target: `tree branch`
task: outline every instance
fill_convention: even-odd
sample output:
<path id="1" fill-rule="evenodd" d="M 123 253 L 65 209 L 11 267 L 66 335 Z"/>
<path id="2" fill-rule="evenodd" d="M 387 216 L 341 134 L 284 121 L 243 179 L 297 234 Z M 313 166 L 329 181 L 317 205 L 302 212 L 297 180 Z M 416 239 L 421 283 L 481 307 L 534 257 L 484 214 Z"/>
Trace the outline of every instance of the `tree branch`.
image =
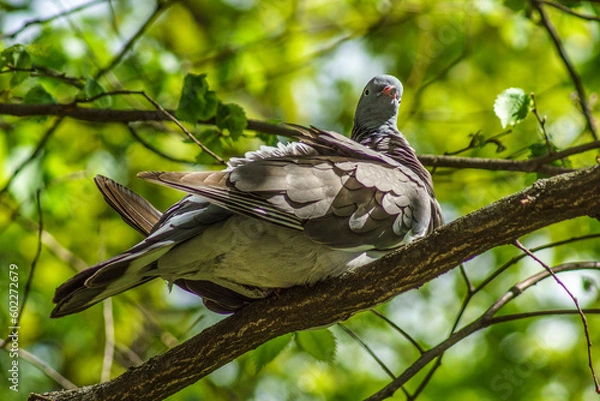
<path id="1" fill-rule="evenodd" d="M 415 242 L 345 277 L 325 281 L 308 288 L 296 287 L 284 291 L 279 295 L 255 302 L 228 318 L 212 326 L 185 342 L 108 382 L 75 390 L 59 391 L 30 396 L 30 401 L 46 397 L 56 400 L 116 400 L 132 398 L 143 400 L 162 399 L 197 381 L 222 366 L 271 339 L 284 334 L 317 326 L 325 326 L 348 318 L 355 313 L 387 301 L 401 293 L 418 287 L 453 268 L 462 262 L 497 246 L 508 244 L 523 235 L 557 222 L 585 215 L 598 216 L 600 209 L 600 166 L 590 168 L 538 181 L 528 188 L 441 227 L 426 238 Z"/>
<path id="2" fill-rule="evenodd" d="M 554 1 L 544 0 L 538 0 L 539 2 L 558 9 L 566 13 L 579 18 L 589 21 L 596 21 L 600 22 L 600 17 L 579 13 L 575 11 L 568 7 Z"/>
<path id="3" fill-rule="evenodd" d="M 549 165 L 552 161 L 591 150 L 600 148 L 600 140 L 588 143 L 536 158 L 525 160 L 492 159 L 434 155 L 419 155 L 419 159 L 424 165 L 433 167 L 470 168 L 499 171 L 534 172 L 550 175 L 555 175 L 573 171 L 566 168 Z M 0 115 L 9 115 L 22 117 L 46 115 L 68 117 L 83 121 L 109 123 L 117 122 L 122 123 L 127 123 L 149 121 L 170 121 L 169 116 L 159 110 L 118 110 L 81 107 L 73 104 L 40 104 L 36 105 L 0 103 Z M 293 137 L 297 135 L 296 131 L 281 124 L 275 124 L 257 120 L 249 119 L 247 129 L 253 131 L 274 135 Z M 206 124 L 215 124 L 214 119 L 200 122 Z M 175 113 L 170 110 L 166 110 L 170 114 Z"/>
<path id="4" fill-rule="evenodd" d="M 477 319 L 452 334 L 446 339 L 424 353 L 407 369 L 399 376 L 379 391 L 363 401 L 381 401 L 391 397 L 402 386 L 417 373 L 437 357 L 442 354 L 454 345 L 474 333 L 495 324 L 521 319 L 539 316 L 574 314 L 579 312 L 575 310 L 564 310 L 542 311 L 499 316 L 494 316 L 498 311 L 524 291 L 543 280 L 552 274 L 547 271 L 542 271 L 513 286 L 504 294 L 485 312 Z M 600 265 L 598 262 L 578 262 L 559 265 L 552 269 L 555 273 L 584 269 L 598 269 Z M 597 308 L 584 313 L 598 313 Z"/>
<path id="5" fill-rule="evenodd" d="M 570 59 L 568 56 L 556 29 L 549 18 L 540 0 L 530 0 L 532 5 L 538 12 L 540 16 L 541 22 L 549 34 L 558 54 L 566 68 L 576 89 L 585 119 L 594 141 L 598 140 L 596 129 L 591 107 L 590 106 L 580 77 Z"/>

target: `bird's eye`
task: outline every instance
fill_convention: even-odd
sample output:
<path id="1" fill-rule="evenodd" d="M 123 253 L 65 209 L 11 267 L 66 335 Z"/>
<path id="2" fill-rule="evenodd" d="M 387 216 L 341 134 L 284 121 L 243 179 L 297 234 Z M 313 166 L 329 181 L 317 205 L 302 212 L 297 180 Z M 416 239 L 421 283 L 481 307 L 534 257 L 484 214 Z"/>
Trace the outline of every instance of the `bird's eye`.
<path id="1" fill-rule="evenodd" d="M 364 95 L 367 96 L 370 94 L 370 90 L 368 88 L 364 90 Z"/>

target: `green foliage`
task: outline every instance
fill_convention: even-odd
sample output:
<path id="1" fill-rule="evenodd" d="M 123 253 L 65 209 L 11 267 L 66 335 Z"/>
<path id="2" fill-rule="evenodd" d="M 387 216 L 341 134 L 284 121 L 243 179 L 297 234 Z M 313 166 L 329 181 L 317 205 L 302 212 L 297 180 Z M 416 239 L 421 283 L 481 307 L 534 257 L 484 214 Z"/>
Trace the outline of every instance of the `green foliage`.
<path id="1" fill-rule="evenodd" d="M 56 104 L 57 102 L 55 98 L 45 90 L 45 89 L 41 84 L 37 84 L 30 89 L 25 95 L 23 99 L 23 104 Z"/>
<path id="2" fill-rule="evenodd" d="M 329 329 L 322 329 L 318 330 L 307 330 L 296 333 L 295 340 L 299 347 L 316 359 L 323 362 L 333 362 L 335 357 L 337 344 L 335 337 Z"/>
<path id="3" fill-rule="evenodd" d="M 90 77 L 86 79 L 85 85 L 83 91 L 87 99 L 88 98 L 94 98 L 103 94 L 107 92 L 102 85 L 96 80 Z M 109 96 L 101 96 L 94 100 L 94 104 L 98 107 L 103 108 L 109 108 L 112 104 L 112 98 Z"/>
<path id="4" fill-rule="evenodd" d="M 526 118 L 530 110 L 531 104 L 531 98 L 523 89 L 517 88 L 508 88 L 498 95 L 494 103 L 494 111 L 496 115 L 500 120 L 503 128 L 516 125 Z"/>
<path id="5" fill-rule="evenodd" d="M 317 126 L 349 134 L 356 102 L 365 81 L 381 71 L 397 75 L 405 85 L 398 125 L 418 153 L 523 161 L 548 154 L 549 149 L 536 118 L 527 118 L 530 106 L 529 91 L 535 93 L 538 112 L 545 117 L 552 152 L 591 142 L 571 80 L 535 10 L 527 0 L 440 2 L 435 0 L 302 2 L 225 0 L 172 2 L 134 42 L 109 72 L 96 79 L 97 73 L 118 57 L 125 44 L 153 12 L 157 3 L 128 1 L 100 2 L 91 8 L 26 28 L 16 36 L 0 38 L 0 102 L 16 104 L 69 103 L 115 91 L 142 90 L 185 122 L 211 121 L 191 128 L 198 139 L 224 159 L 288 138 L 245 130 L 247 118 Z M 11 263 L 19 264 L 23 288 L 37 244 L 36 190 L 43 188 L 44 242 L 23 316 L 20 346 L 79 386 L 100 382 L 106 344 L 104 310 L 101 304 L 71 318 L 49 320 L 53 290 L 79 269 L 122 252 L 142 239 L 106 205 L 92 182 L 94 174 L 103 173 L 134 189 L 164 211 L 184 194 L 137 180 L 136 172 L 151 170 L 179 171 L 220 168 L 171 122 L 132 122 L 135 135 L 122 123 L 84 122 L 66 117 L 47 137 L 57 118 L 0 115 L 0 189 L 20 169 L 7 190 L 0 196 L 0 274 Z M 419 396 L 418 400 L 499 399 L 537 401 L 555 397 L 585 401 L 595 397 L 587 368 L 586 345 L 575 317 L 563 316 L 558 330 L 546 330 L 536 317 L 495 326 L 459 344 L 444 356 L 443 364 Z M 245 400 L 346 400 L 365 399 L 390 381 L 359 345 L 342 335 L 335 340 L 327 329 L 297 333 L 292 347 L 290 335 L 282 336 L 233 362 L 170 399 Z M 116 351 L 110 374 L 112 378 L 222 319 L 206 310 L 198 299 L 158 280 L 112 298 Z M 468 289 L 457 270 L 376 308 L 423 345 L 432 346 L 446 338 Z M 478 209 L 539 179 L 538 173 L 440 168 L 432 169 L 435 189 L 448 221 Z M 600 83 L 600 40 L 595 22 L 583 20 L 543 4 L 592 102 Z M 346 323 L 399 375 L 420 353 L 393 328 L 369 313 L 356 314 Z M 461 322 L 466 324 L 518 282 L 542 269 L 526 258 L 505 271 L 474 297 Z M 573 307 L 554 282 L 548 280 L 516 297 L 506 314 Z M 528 247 L 600 232 L 600 222 L 593 219 L 578 219 L 544 228 L 522 239 Z M 600 260 L 600 240 L 593 238 L 546 249 L 538 254 L 550 266 L 577 260 Z M 467 262 L 465 268 L 475 286 L 518 253 L 508 246 L 495 249 Z M 597 308 L 600 279 L 595 271 L 560 274 L 585 308 Z M 0 16 L 0 32 L 11 33 L 28 19 L 48 16 L 44 2 L 22 1 L 18 13 L 8 10 Z M 21 395 L 60 387 L 38 364 L 23 362 Z M 130 110 L 154 110 L 139 95 L 102 96 L 84 107 Z M 553 162 L 555 166 L 579 168 L 596 164 L 594 150 Z M 560 1 L 575 12 L 599 16 L 599 7 L 591 2 Z M 598 317 L 588 316 L 596 356 L 600 330 Z M 3 370 L 11 360 L 0 351 L 0 366 Z M 419 377 L 405 386 L 409 392 L 419 387 Z M 591 102 L 594 118 L 600 121 L 598 104 Z M 6 286 L 0 285 L 0 299 L 7 299 Z M 0 310 L 0 322 L 6 322 L 6 310 Z M 0 388 L 0 399 L 5 399 L 5 386 Z M 393 399 L 404 399 L 400 391 Z"/>
<path id="6" fill-rule="evenodd" d="M 22 44 L 17 44 L 3 50 L 0 54 L 0 70 L 10 65 L 15 69 L 15 71 L 10 80 L 10 87 L 15 87 L 28 78 L 29 74 L 27 71 L 19 71 L 19 70 L 32 68 L 31 57 Z"/>
<path id="7" fill-rule="evenodd" d="M 286 349 L 286 348 L 293 338 L 293 334 L 289 334 L 283 335 L 267 342 L 254 350 L 252 354 L 255 366 L 256 373 L 260 372 L 263 368 L 271 362 Z"/>
<path id="8" fill-rule="evenodd" d="M 218 100 L 214 91 L 210 90 L 206 78 L 206 74 L 186 74 L 177 110 L 175 115 L 181 120 L 194 123 L 207 120 L 215 116 L 218 104 Z"/>
<path id="9" fill-rule="evenodd" d="M 239 105 L 233 104 L 227 104 L 219 103 L 216 116 L 216 124 L 218 128 L 228 130 L 233 140 L 237 140 L 247 126 L 247 119 L 244 110 Z"/>

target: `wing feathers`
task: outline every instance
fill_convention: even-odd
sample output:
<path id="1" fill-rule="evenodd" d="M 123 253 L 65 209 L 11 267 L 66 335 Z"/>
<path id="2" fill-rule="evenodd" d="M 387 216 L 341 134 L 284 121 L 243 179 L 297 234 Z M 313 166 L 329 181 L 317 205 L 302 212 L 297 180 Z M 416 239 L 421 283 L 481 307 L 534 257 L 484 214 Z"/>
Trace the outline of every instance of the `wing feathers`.
<path id="1" fill-rule="evenodd" d="M 319 243 L 342 249 L 354 249 L 359 246 L 368 249 L 387 249 L 401 244 L 412 230 L 415 235 L 422 235 L 423 230 L 418 221 L 428 222 L 424 215 L 429 212 L 429 207 L 420 207 L 414 210 L 408 206 L 426 195 L 426 188 L 415 184 L 411 178 L 398 168 L 377 162 L 343 158 L 306 157 L 301 159 L 294 156 L 260 159 L 243 164 L 230 171 L 214 172 L 172 173 L 148 172 L 139 174 L 140 178 L 185 191 L 205 198 L 219 206 L 236 213 L 256 218 L 297 230 L 303 230 L 308 237 Z"/>
<path id="2" fill-rule="evenodd" d="M 143 235 L 148 236 L 163 214 L 146 200 L 131 190 L 120 184 L 102 175 L 98 175 L 93 179 L 106 202 L 116 211 L 117 211 L 124 221 Z"/>

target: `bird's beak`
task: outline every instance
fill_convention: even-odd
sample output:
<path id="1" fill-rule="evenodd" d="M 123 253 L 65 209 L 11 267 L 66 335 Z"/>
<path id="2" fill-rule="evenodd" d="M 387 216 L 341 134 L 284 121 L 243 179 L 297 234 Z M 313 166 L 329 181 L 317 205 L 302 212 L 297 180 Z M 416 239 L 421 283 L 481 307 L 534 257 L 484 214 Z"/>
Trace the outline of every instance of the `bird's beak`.
<path id="1" fill-rule="evenodd" d="M 382 95 L 388 96 L 393 98 L 396 99 L 397 97 L 397 90 L 395 86 L 391 85 L 387 85 L 380 93 Z"/>

